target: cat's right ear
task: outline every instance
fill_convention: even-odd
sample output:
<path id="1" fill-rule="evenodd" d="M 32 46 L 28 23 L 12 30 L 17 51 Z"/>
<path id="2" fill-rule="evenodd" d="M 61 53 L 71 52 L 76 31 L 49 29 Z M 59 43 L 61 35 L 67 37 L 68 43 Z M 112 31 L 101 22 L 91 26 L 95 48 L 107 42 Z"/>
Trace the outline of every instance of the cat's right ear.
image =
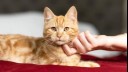
<path id="1" fill-rule="evenodd" d="M 44 19 L 47 20 L 51 19 L 51 18 L 55 17 L 54 13 L 47 7 L 45 7 L 44 10 Z"/>

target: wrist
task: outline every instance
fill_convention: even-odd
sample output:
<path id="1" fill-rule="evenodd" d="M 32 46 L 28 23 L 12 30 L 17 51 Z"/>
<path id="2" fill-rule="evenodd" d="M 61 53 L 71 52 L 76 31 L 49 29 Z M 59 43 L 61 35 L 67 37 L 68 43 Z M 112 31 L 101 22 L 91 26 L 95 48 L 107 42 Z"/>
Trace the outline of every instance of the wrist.
<path id="1" fill-rule="evenodd" d="M 112 45 L 114 41 L 113 42 L 113 37 L 111 36 L 103 35 L 99 35 L 97 39 L 97 45 L 96 43 L 97 46 L 93 49 L 96 50 L 102 50 L 100 49 L 105 50 L 109 50 L 109 49 Z"/>
<path id="2" fill-rule="evenodd" d="M 111 48 L 115 43 L 117 38 L 114 36 L 108 36 L 108 47 Z"/>
<path id="3" fill-rule="evenodd" d="M 104 43 L 102 47 L 106 50 L 110 50 L 113 45 L 114 45 L 115 41 L 115 37 L 113 36 L 106 36 L 105 34 L 104 39 Z"/>

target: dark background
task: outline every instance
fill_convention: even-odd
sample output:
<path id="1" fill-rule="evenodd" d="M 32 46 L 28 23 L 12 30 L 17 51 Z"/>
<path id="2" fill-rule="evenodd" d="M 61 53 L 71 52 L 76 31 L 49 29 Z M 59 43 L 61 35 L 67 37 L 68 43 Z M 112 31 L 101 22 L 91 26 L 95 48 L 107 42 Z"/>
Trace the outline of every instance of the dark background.
<path id="1" fill-rule="evenodd" d="M 124 25 L 124 7 L 125 0 L 0 0 L 0 14 L 5 14 L 21 12 L 32 11 L 39 11 L 43 12 L 44 7 L 48 6 L 56 15 L 60 15 L 61 13 L 63 16 L 72 5 L 76 6 L 78 13 L 78 19 L 79 21 L 88 22 L 94 25 L 99 30 L 100 34 L 113 35 L 117 34 L 122 33 L 125 26 Z"/>

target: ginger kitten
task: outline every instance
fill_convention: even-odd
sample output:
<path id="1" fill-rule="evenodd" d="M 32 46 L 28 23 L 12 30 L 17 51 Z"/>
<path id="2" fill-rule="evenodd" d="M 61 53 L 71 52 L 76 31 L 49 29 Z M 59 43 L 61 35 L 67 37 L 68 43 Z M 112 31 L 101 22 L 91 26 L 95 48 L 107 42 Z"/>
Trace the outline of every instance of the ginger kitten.
<path id="1" fill-rule="evenodd" d="M 44 12 L 44 22 L 45 22 L 43 35 L 45 36 L 41 38 L 30 37 L 16 34 L 12 35 L 11 34 L 5 35 L 0 35 L 0 60 L 13 61 L 13 62 L 22 63 L 43 64 L 42 65 L 52 64 L 55 65 L 75 66 L 86 67 L 99 67 L 100 65 L 94 62 L 90 61 L 81 61 L 80 58 L 81 58 L 79 54 L 75 54 L 70 56 L 67 56 L 63 51 L 61 47 L 63 44 L 71 42 L 78 34 L 79 29 L 78 31 L 77 18 L 77 12 L 75 7 L 73 5 L 68 11 L 65 16 L 58 16 L 54 15 L 54 13 L 47 7 L 45 7 Z"/>

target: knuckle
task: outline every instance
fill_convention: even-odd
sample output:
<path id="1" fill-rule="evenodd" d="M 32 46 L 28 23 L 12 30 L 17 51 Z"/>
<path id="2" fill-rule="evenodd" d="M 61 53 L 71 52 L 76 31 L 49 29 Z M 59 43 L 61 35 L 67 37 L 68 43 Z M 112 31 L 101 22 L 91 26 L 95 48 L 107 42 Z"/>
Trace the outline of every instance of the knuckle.
<path id="1" fill-rule="evenodd" d="M 86 53 L 86 50 L 84 49 L 80 52 L 82 53 Z"/>
<path id="2" fill-rule="evenodd" d="M 91 51 L 93 47 L 91 45 L 86 48 L 87 52 Z"/>
<path id="3" fill-rule="evenodd" d="M 73 54 L 70 52 L 68 52 L 67 55 L 70 56 Z"/>

